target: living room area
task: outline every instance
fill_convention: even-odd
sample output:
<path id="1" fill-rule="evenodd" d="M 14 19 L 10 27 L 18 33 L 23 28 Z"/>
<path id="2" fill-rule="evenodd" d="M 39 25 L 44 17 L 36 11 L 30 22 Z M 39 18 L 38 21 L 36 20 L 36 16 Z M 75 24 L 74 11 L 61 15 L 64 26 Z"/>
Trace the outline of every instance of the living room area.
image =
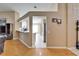
<path id="1" fill-rule="evenodd" d="M 0 4 L 0 35 L 1 33 L 0 37 L 2 41 L 0 41 L 0 46 L 1 56 L 74 56 L 79 55 L 79 53 L 76 51 L 74 51 L 79 49 L 77 49 L 79 45 L 75 43 L 77 42 L 78 43 L 78 40 L 76 41 L 76 33 L 78 34 L 78 31 L 75 30 L 76 26 L 76 21 L 78 21 L 73 19 L 78 19 L 75 17 L 78 17 L 79 4 L 77 4 L 71 3 L 73 4 L 65 3 L 18 3 L 20 4 L 16 3 L 4 3 Z M 75 12 L 74 13 L 74 14 L 71 13 Z M 73 6 L 75 7 L 72 7 Z"/>

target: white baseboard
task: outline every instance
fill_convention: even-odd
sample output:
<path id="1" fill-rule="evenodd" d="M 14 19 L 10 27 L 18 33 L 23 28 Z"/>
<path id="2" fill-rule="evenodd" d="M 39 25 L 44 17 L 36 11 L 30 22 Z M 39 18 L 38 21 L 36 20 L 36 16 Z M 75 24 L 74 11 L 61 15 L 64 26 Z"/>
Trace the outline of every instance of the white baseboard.
<path id="1" fill-rule="evenodd" d="M 24 40 L 19 39 L 26 47 L 31 48 L 33 47 L 31 47 L 23 41 Z"/>
<path id="2" fill-rule="evenodd" d="M 79 56 L 79 50 L 74 47 L 70 47 L 72 48 L 68 48 L 68 49 L 78 56 Z"/>
<path id="3" fill-rule="evenodd" d="M 68 47 L 45 47 L 48 48 L 57 48 L 62 49 L 60 48 L 66 49 Z"/>

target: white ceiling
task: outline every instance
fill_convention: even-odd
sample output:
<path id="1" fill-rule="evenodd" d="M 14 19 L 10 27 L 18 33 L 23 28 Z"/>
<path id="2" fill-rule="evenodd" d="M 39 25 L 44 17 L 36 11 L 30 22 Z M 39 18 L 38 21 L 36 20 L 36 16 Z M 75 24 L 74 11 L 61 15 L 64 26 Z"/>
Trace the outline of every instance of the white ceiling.
<path id="1" fill-rule="evenodd" d="M 20 17 L 21 16 L 30 11 L 57 11 L 57 7 L 58 7 L 57 3 L 0 3 L 0 11 L 16 11 L 20 13 Z M 34 8 L 34 6 L 37 6 L 37 8 Z"/>

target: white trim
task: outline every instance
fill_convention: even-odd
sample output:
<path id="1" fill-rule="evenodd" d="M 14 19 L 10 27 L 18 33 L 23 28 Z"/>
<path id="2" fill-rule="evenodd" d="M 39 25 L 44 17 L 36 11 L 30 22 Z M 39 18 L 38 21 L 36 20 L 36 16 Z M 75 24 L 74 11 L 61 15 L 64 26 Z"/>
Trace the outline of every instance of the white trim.
<path id="1" fill-rule="evenodd" d="M 67 49 L 67 47 L 45 47 L 48 48 L 55 48 L 62 49 L 60 48 Z"/>
<path id="2" fill-rule="evenodd" d="M 79 50 L 74 47 L 70 47 L 72 48 L 68 48 L 68 49 L 78 56 L 79 56 Z"/>
<path id="3" fill-rule="evenodd" d="M 24 40 L 19 39 L 26 47 L 31 48 L 33 47 L 31 47 L 23 41 Z"/>

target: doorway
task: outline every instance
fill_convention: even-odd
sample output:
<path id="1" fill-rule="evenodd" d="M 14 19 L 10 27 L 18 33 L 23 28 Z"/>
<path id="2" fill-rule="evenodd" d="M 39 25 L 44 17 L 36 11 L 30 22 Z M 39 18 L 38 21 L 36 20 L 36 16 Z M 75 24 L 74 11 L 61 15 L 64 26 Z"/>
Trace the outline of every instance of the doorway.
<path id="1" fill-rule="evenodd" d="M 47 25 L 46 16 L 33 16 L 32 21 L 32 47 L 35 48 L 46 48 L 47 37 L 46 33 L 47 29 L 46 31 L 47 27 L 46 23 Z"/>

